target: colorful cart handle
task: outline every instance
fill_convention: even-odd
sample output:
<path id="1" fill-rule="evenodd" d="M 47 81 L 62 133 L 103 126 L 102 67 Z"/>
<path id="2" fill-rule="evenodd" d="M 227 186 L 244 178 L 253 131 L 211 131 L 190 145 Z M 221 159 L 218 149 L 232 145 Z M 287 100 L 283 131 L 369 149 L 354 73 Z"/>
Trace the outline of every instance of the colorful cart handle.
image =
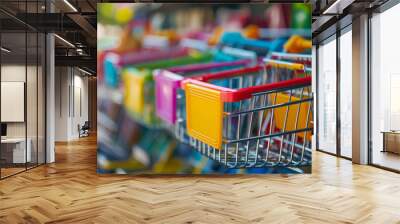
<path id="1" fill-rule="evenodd" d="M 297 35 L 305 37 L 311 37 L 312 35 L 311 30 L 309 29 L 295 29 L 279 28 L 273 29 L 275 28 L 260 28 L 259 31 L 259 38 L 266 38 L 270 39 L 275 38 L 288 38 L 294 35 Z"/>
<path id="2" fill-rule="evenodd" d="M 294 53 L 276 52 L 272 52 L 270 56 L 271 59 L 274 59 L 288 61 L 297 63 L 301 63 L 307 66 L 311 66 L 312 60 L 312 56 L 309 54 L 298 54 Z"/>
<path id="3" fill-rule="evenodd" d="M 188 50 L 186 49 L 180 48 L 178 49 L 171 49 L 159 51 L 157 50 L 145 50 L 138 52 L 134 52 L 122 54 L 112 54 L 108 55 L 109 60 L 111 60 L 113 64 L 118 66 L 121 67 L 134 64 L 143 63 L 149 61 L 159 60 L 171 58 L 176 57 L 184 56 L 188 54 Z"/>
<path id="4" fill-rule="evenodd" d="M 170 42 L 168 38 L 169 37 L 157 35 L 145 35 L 143 39 L 142 44 L 144 48 L 153 48 L 162 49 L 166 49 L 170 47 Z"/>
<path id="5" fill-rule="evenodd" d="M 267 59 L 263 59 L 264 63 L 265 63 L 274 67 L 280 68 L 284 68 L 290 70 L 295 70 L 300 71 L 298 70 L 304 71 L 305 67 L 304 65 L 299 63 L 294 63 L 285 61 L 270 59 L 265 58 Z"/>
<path id="6" fill-rule="evenodd" d="M 191 63 L 195 63 L 206 62 L 212 60 L 213 56 L 209 53 L 195 53 L 188 56 L 162 60 L 151 62 L 139 64 L 135 64 L 135 68 L 140 69 L 147 69 L 151 70 L 156 69 L 160 69 L 164 68 L 177 66 L 190 64 Z"/>
<path id="7" fill-rule="evenodd" d="M 282 48 L 285 42 L 285 39 L 281 39 L 279 38 L 273 41 L 268 41 L 251 39 L 243 37 L 241 33 L 235 32 L 227 32 L 222 36 L 220 44 L 230 46 L 247 49 L 255 51 L 258 55 L 266 54 L 271 51 L 281 51 Z"/>
<path id="8" fill-rule="evenodd" d="M 289 53 L 301 53 L 312 48 L 312 41 L 304 38 L 298 35 L 294 35 L 285 43 L 284 48 L 284 50 Z"/>
<path id="9" fill-rule="evenodd" d="M 179 66 L 175 67 L 169 69 L 170 72 L 177 73 L 195 72 L 214 69 L 224 67 L 238 66 L 250 64 L 251 60 L 245 59 L 241 60 L 240 60 L 228 62 L 213 62 L 201 64 L 196 64 Z"/>
<path id="10" fill-rule="evenodd" d="M 187 38 L 182 38 L 180 42 L 180 46 L 183 48 L 195 49 L 203 52 L 208 51 L 210 48 L 207 42 L 205 41 L 195 39 Z"/>
<path id="11" fill-rule="evenodd" d="M 245 50 L 243 49 L 230 47 L 224 46 L 222 49 L 214 52 L 214 57 L 216 61 L 231 61 L 239 59 L 249 59 L 253 61 L 255 64 L 257 61 L 257 54 L 253 51 Z"/>
<path id="12" fill-rule="evenodd" d="M 105 57 L 102 65 L 103 69 L 105 82 L 110 86 L 115 87 L 119 84 L 119 76 L 121 68 L 127 65 L 131 65 L 148 61 L 152 61 L 157 60 L 177 57 L 181 57 L 187 55 L 188 55 L 188 50 L 184 49 L 171 49 L 163 51 L 149 50 L 144 50 L 140 52 L 126 53 L 122 54 L 114 53 L 108 53 Z"/>

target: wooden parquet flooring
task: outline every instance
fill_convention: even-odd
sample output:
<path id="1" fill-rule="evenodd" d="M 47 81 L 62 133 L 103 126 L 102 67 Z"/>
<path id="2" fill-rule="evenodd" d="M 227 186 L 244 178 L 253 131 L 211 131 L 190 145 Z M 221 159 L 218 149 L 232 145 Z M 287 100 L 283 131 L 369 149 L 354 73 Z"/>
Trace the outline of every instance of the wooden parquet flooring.
<path id="1" fill-rule="evenodd" d="M 351 165 L 351 162 L 318 152 L 313 153 L 313 173 L 308 175 L 208 176 L 192 176 L 188 177 L 160 176 L 137 177 L 121 175 L 96 175 L 96 138 L 90 137 L 75 142 L 57 145 L 57 163 L 40 167 L 7 179 L 0 181 L 0 223 L 152 223 L 361 223 L 400 223 L 400 175 L 368 166 Z"/>

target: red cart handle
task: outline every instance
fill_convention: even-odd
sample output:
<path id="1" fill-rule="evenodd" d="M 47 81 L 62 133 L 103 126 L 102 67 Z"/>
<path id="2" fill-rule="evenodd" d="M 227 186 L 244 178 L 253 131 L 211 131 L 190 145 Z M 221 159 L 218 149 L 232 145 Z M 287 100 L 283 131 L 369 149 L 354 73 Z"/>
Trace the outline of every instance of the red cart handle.
<path id="1" fill-rule="evenodd" d="M 309 77 L 290 79 L 292 80 L 288 80 L 272 83 L 270 83 L 262 85 L 249 87 L 231 91 L 222 91 L 221 94 L 221 98 L 223 102 L 235 102 L 246 99 L 251 98 L 253 94 L 261 92 L 264 92 L 283 88 L 287 88 L 299 86 L 304 86 L 311 85 L 311 80 L 312 82 L 311 76 L 307 76 Z"/>
<path id="2" fill-rule="evenodd" d="M 249 74 L 262 71 L 265 68 L 262 66 L 258 66 L 260 65 L 257 66 L 249 67 L 231 70 L 224 71 L 216 73 L 209 74 L 193 77 L 197 80 L 204 81 L 202 82 L 207 82 L 211 80 L 216 80 L 220 79 L 229 78 L 237 76 L 240 76 L 245 74 Z"/>
<path id="3" fill-rule="evenodd" d="M 204 82 L 208 82 L 211 80 L 216 80 L 220 79 L 229 78 L 237 76 L 240 76 L 257 72 L 263 71 L 264 68 L 269 69 L 275 67 L 275 64 L 271 63 L 267 63 L 269 64 L 265 64 L 265 66 L 258 65 L 256 66 L 243 68 L 231 70 L 224 71 L 216 73 L 207 74 L 193 77 L 191 78 L 194 79 L 199 80 Z M 296 72 L 300 72 L 298 73 L 304 72 L 304 67 L 300 68 L 302 69 L 295 69 L 292 71 Z M 296 65 L 298 64 L 294 64 L 292 65 Z"/>
<path id="4" fill-rule="evenodd" d="M 238 102 L 238 101 L 251 98 L 254 93 L 264 92 L 284 88 L 288 88 L 292 87 L 301 86 L 311 85 L 312 80 L 310 76 L 302 78 L 297 78 L 278 82 L 255 86 L 239 89 L 232 89 L 224 87 L 217 86 L 209 83 L 204 82 L 203 80 L 195 79 L 190 78 L 183 81 L 182 84 L 182 88 L 186 88 L 185 87 L 188 83 L 197 85 L 205 87 L 210 89 L 217 90 L 221 92 L 221 98 L 222 102 Z M 252 67 L 251 69 L 256 69 L 256 67 Z"/>

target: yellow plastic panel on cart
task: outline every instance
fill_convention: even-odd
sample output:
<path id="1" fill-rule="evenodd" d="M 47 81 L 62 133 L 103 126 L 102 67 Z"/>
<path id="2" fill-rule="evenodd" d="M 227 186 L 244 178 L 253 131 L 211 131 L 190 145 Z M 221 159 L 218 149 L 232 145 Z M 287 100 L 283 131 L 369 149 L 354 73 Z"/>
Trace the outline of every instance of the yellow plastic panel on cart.
<path id="1" fill-rule="evenodd" d="M 222 144 L 222 132 L 223 110 L 223 104 L 221 100 L 221 94 L 219 91 L 210 89 L 204 87 L 188 83 L 185 88 L 186 100 L 187 122 L 187 129 L 190 136 L 195 138 L 215 148 L 220 149 Z"/>
<path id="2" fill-rule="evenodd" d="M 302 102 L 304 103 L 290 105 L 289 108 L 285 131 L 291 131 L 301 129 L 309 128 L 313 127 L 310 124 L 312 120 L 312 114 L 310 110 L 309 118 L 307 121 L 307 113 L 309 109 L 311 110 L 312 106 L 310 107 L 310 102 Z M 283 130 L 285 118 L 286 116 L 287 106 L 282 106 L 284 107 L 279 107 L 274 109 L 275 124 L 278 129 Z M 289 102 L 289 95 L 282 93 L 278 93 L 276 97 L 276 104 L 281 104 Z M 298 116 L 297 128 L 295 128 L 296 122 L 296 116 L 300 104 L 299 118 Z M 306 135 L 307 139 L 311 141 L 311 131 L 308 131 Z M 304 138 L 304 132 L 300 132 L 295 135 Z M 298 97 L 292 96 L 291 101 L 296 101 L 300 100 Z"/>
<path id="3" fill-rule="evenodd" d="M 145 76 L 139 74 L 140 72 L 139 70 L 129 69 L 126 70 L 123 70 L 122 74 L 122 78 L 124 85 L 124 104 L 129 111 L 140 114 L 143 112 L 144 104 L 144 89 Z"/>

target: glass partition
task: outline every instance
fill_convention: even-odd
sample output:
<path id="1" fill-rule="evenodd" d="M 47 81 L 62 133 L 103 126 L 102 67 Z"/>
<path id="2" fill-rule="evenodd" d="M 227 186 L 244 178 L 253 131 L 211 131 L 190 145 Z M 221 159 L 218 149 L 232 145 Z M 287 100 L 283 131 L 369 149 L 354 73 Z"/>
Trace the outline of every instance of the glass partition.
<path id="1" fill-rule="evenodd" d="M 0 66 L 0 79 L 1 83 L 0 88 L 1 102 L 0 109 L 1 133 L 0 156 L 0 177 L 1 179 L 37 166 L 37 165 L 45 163 L 45 70 L 44 68 L 46 55 L 45 48 L 46 41 L 43 33 L 13 17 L 13 14 L 7 14 L 0 11 L 0 45 L 1 49 Z M 23 16 L 25 12 L 32 13 L 37 13 L 43 11 L 43 1 L 1 1 L 0 6 L 15 11 L 19 16 Z"/>
<path id="2" fill-rule="evenodd" d="M 398 96 L 400 95 L 400 71 L 398 55 L 400 51 L 400 45 L 397 43 L 400 38 L 400 33 L 393 27 L 397 27 L 400 20 L 400 5 L 397 5 L 381 13 L 374 15 L 371 20 L 371 39 L 372 43 L 371 54 L 372 65 L 371 78 L 371 99 L 370 97 L 371 109 L 370 113 L 371 119 L 371 127 L 370 131 L 372 144 L 371 145 L 371 159 L 373 164 L 395 170 L 400 171 L 400 101 Z"/>
<path id="3" fill-rule="evenodd" d="M 1 171 L 2 177 L 6 177 L 25 170 L 27 163 L 31 162 L 31 154 L 30 141 L 27 142 L 26 108 L 27 72 L 26 59 L 27 61 L 26 32 L 2 32 L 1 37 L 1 87 L 1 124 L 2 128 L 1 151 L 2 170 Z"/>
<path id="4" fill-rule="evenodd" d="M 318 150 L 336 154 L 336 98 L 337 94 L 336 87 L 336 36 L 333 36 L 323 43 L 319 45 L 317 55 L 318 53 L 318 110 L 318 137 Z"/>
<path id="5" fill-rule="evenodd" d="M 352 158 L 352 35 L 351 26 L 342 31 L 340 38 L 340 154 L 345 157 Z"/>

